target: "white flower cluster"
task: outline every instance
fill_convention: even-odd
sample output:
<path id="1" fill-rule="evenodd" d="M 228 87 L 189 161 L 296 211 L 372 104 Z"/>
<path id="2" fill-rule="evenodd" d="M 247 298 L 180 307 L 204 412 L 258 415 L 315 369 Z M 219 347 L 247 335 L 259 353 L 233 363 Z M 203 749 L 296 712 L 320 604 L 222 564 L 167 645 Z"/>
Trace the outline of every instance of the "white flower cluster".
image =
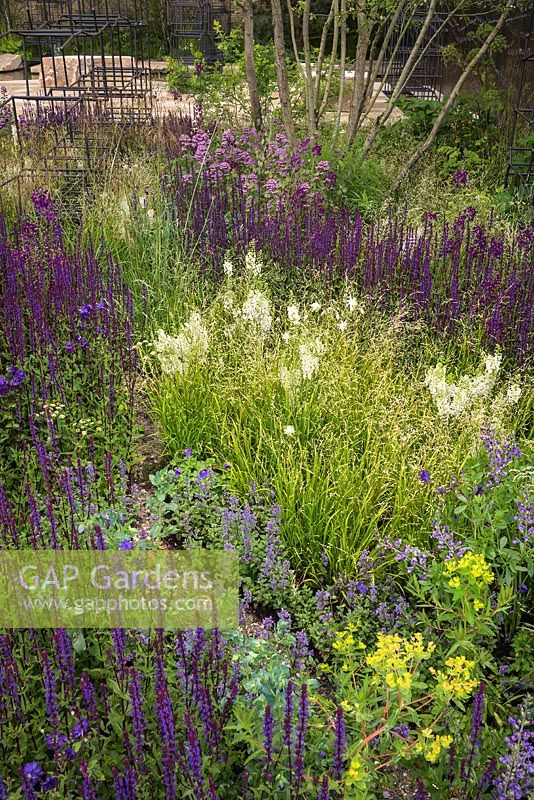
<path id="1" fill-rule="evenodd" d="M 224 274 L 228 277 L 232 277 L 234 269 L 233 264 L 230 260 L 226 259 L 223 264 L 223 270 Z"/>
<path id="2" fill-rule="evenodd" d="M 521 387 L 515 383 L 509 383 L 508 386 L 497 395 L 491 406 L 489 417 L 492 429 L 505 432 L 502 427 L 504 419 L 512 406 L 515 406 L 518 402 L 522 393 Z"/>
<path id="3" fill-rule="evenodd" d="M 296 326 L 300 324 L 301 319 L 300 312 L 298 305 L 289 305 L 287 308 L 287 315 L 288 319 L 291 324 Z"/>
<path id="4" fill-rule="evenodd" d="M 514 405 L 518 402 L 522 392 L 521 388 L 518 384 L 512 383 L 507 388 L 505 397 L 508 405 Z"/>
<path id="5" fill-rule="evenodd" d="M 439 363 L 428 371 L 425 377 L 425 383 L 428 387 L 438 410 L 438 414 L 446 418 L 461 416 L 477 402 L 488 398 L 495 384 L 503 357 L 499 353 L 494 356 L 486 355 L 484 359 L 484 371 L 475 377 L 463 375 L 457 383 L 447 382 L 446 368 L 443 364 Z"/>
<path id="6" fill-rule="evenodd" d="M 256 251 L 252 242 L 245 256 L 245 266 L 246 272 L 254 277 L 258 277 L 261 273 L 262 269 L 262 263 L 261 256 Z"/>
<path id="7" fill-rule="evenodd" d="M 167 374 L 172 375 L 176 373 L 184 374 L 192 363 L 198 363 L 204 360 L 209 350 L 209 339 L 207 331 L 202 321 L 200 314 L 193 312 L 187 322 L 183 324 L 178 336 L 170 336 L 160 329 L 157 333 L 157 338 L 154 344 L 154 349 L 163 370 Z"/>
<path id="8" fill-rule="evenodd" d="M 297 388 L 301 381 L 301 374 L 300 369 L 291 369 L 282 365 L 279 370 L 279 379 L 282 386 L 288 392 Z"/>
<path id="9" fill-rule="evenodd" d="M 299 345 L 299 353 L 300 363 L 303 379 L 310 380 L 319 369 L 320 362 L 319 357 L 325 349 L 321 341 L 317 338 L 312 342 L 305 342 Z"/>
<path id="10" fill-rule="evenodd" d="M 255 331 L 261 336 L 265 336 L 271 328 L 273 320 L 271 313 L 271 307 L 269 299 L 260 291 L 256 290 L 250 290 L 243 304 L 240 316 L 247 323 L 254 327 Z"/>
<path id="11" fill-rule="evenodd" d="M 324 352 L 324 346 L 318 337 L 315 340 L 301 343 L 298 348 L 299 354 L 300 366 L 292 369 L 285 366 L 280 367 L 279 372 L 279 376 L 280 382 L 286 391 L 290 391 L 298 387 L 302 380 L 311 380 L 318 370 L 320 365 L 320 360 L 319 356 Z"/>

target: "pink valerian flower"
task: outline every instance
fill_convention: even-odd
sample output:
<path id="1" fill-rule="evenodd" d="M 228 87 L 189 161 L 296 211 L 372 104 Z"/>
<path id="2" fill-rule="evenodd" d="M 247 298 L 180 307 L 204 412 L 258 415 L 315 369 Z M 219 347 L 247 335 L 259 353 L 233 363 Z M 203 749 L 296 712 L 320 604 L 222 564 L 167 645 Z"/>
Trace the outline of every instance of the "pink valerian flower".
<path id="1" fill-rule="evenodd" d="M 280 189 L 280 185 L 278 181 L 274 179 L 268 179 L 264 184 L 264 189 L 267 194 L 271 195 L 278 194 Z"/>

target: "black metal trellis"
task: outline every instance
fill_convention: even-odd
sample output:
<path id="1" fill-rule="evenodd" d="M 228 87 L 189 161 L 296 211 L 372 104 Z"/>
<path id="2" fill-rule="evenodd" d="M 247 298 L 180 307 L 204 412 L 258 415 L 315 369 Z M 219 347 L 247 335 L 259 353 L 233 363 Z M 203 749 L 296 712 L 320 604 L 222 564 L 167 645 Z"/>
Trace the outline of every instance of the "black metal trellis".
<path id="1" fill-rule="evenodd" d="M 217 27 L 225 34 L 230 33 L 231 23 L 230 3 L 220 0 L 200 0 L 196 3 L 189 0 L 167 0 L 167 25 L 169 33 L 169 46 L 171 55 L 187 64 L 191 64 L 198 60 L 199 54 L 206 63 L 210 65 L 222 60 L 222 53 L 217 44 Z"/>
<path id="2" fill-rule="evenodd" d="M 15 0 L 15 8 L 11 15 L 12 23 L 11 32 L 21 37 L 25 62 L 29 62 L 29 54 L 42 63 L 45 94 L 83 95 L 89 99 L 118 99 L 135 98 L 147 102 L 151 101 L 150 67 L 146 38 L 148 32 L 143 0 L 26 0 L 22 3 Z M 27 73 L 27 95 L 31 92 Z M 127 108 L 126 103 L 119 103 L 122 110 Z M 138 104 L 130 103 L 133 110 Z"/>
<path id="3" fill-rule="evenodd" d="M 147 45 L 148 23 L 146 16 L 146 3 L 141 0 L 13 0 L 9 10 L 10 32 L 21 37 L 25 64 L 31 60 L 41 64 L 42 94 L 31 91 L 29 70 L 26 74 L 26 94 L 11 97 L 0 113 L 9 114 L 16 134 L 24 170 L 32 172 L 51 172 L 65 176 L 71 181 L 75 176 L 84 179 L 105 155 L 108 148 L 106 136 L 98 132 L 98 126 L 113 124 L 129 125 L 149 121 L 152 117 L 152 92 L 149 50 Z"/>
<path id="4" fill-rule="evenodd" d="M 441 94 L 444 66 L 441 54 L 441 49 L 443 42 L 443 20 L 435 15 L 421 43 L 409 77 L 401 92 L 405 94 L 427 100 L 441 100 Z M 384 77 L 384 92 L 388 95 L 392 94 L 397 87 L 403 71 L 412 52 L 426 17 L 424 11 L 412 15 L 408 12 L 400 17 L 395 30 L 388 45 L 380 71 L 380 77 Z"/>
<path id="5" fill-rule="evenodd" d="M 532 203 L 534 203 L 534 2 L 530 10 L 531 14 L 529 28 L 525 33 L 520 73 L 517 88 L 517 96 L 510 144 L 509 163 L 506 175 L 506 184 L 523 186 L 526 190 Z"/>

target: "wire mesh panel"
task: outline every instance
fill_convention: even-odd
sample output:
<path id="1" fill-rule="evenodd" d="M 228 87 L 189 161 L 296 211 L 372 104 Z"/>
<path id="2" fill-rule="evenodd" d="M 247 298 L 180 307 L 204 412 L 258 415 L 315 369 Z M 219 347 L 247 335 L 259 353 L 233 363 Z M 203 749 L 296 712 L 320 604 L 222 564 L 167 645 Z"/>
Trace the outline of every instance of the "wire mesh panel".
<path id="1" fill-rule="evenodd" d="M 529 30 L 524 33 L 524 44 L 521 67 L 518 81 L 516 102 L 507 174 L 507 183 L 524 186 L 527 191 L 532 202 L 534 202 L 534 4 L 532 4 Z"/>
<path id="2" fill-rule="evenodd" d="M 11 31 L 21 36 L 25 63 L 36 62 L 40 65 L 41 91 L 36 91 L 27 70 L 26 95 L 12 98 L 11 112 L 25 169 L 29 169 L 30 156 L 38 153 L 38 165 L 31 164 L 32 173 L 43 171 L 59 173 L 70 178 L 76 175 L 87 175 L 105 156 L 104 138 L 97 126 L 116 124 L 135 124 L 149 121 L 152 116 L 152 91 L 148 36 L 147 5 L 143 0 L 10 0 Z"/>
<path id="3" fill-rule="evenodd" d="M 11 17 L 19 21 L 11 30 L 21 37 L 25 59 L 41 62 L 43 87 L 46 94 L 83 94 L 101 98 L 106 96 L 115 97 L 119 94 L 134 98 L 145 97 L 148 103 L 151 97 L 149 51 L 147 45 L 148 26 L 143 5 L 140 0 L 37 0 L 27 0 L 16 5 Z M 29 73 L 26 89 L 29 95 Z M 21 4 L 25 10 L 21 14 Z"/>
<path id="4" fill-rule="evenodd" d="M 443 76 L 443 61 L 441 55 L 441 49 L 443 41 L 443 19 L 435 15 L 421 42 L 408 79 L 402 89 L 403 93 L 423 99 L 432 100 L 440 100 Z M 426 19 L 425 12 L 413 14 L 407 12 L 400 17 L 387 49 L 381 68 L 381 77 L 385 77 L 384 90 L 386 94 L 391 94 L 396 90 L 405 67 L 409 60 Z"/>
<path id="5" fill-rule="evenodd" d="M 179 59 L 186 63 L 192 63 L 201 58 L 209 64 L 222 60 L 222 54 L 217 42 L 217 31 L 218 27 L 225 34 L 230 33 L 231 19 L 229 4 L 220 1 L 204 0 L 197 2 L 174 0 L 167 0 L 167 22 L 169 33 L 169 43 L 171 55 L 175 58 Z"/>

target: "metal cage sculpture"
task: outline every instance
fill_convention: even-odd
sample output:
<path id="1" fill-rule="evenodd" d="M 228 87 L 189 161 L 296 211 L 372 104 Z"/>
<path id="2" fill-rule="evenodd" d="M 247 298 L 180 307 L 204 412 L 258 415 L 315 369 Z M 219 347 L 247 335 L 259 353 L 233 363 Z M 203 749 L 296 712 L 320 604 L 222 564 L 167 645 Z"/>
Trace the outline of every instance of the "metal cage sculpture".
<path id="1" fill-rule="evenodd" d="M 402 88 L 402 93 L 426 100 L 440 100 L 444 68 L 441 52 L 443 41 L 443 19 L 435 15 L 419 47 L 410 76 Z M 384 81 L 384 92 L 389 96 L 396 90 L 403 71 L 409 59 L 427 15 L 422 11 L 414 14 L 408 12 L 401 15 L 388 45 L 380 70 L 380 76 Z"/>
<path id="2" fill-rule="evenodd" d="M 15 13 L 10 14 L 13 21 L 11 31 L 21 38 L 26 64 L 30 52 L 42 65 L 43 81 L 45 94 L 83 95 L 93 100 L 136 98 L 150 100 L 150 67 L 146 42 L 147 22 L 142 0 L 25 0 L 21 3 L 15 1 Z M 29 94 L 29 74 L 27 80 L 27 93 Z M 25 8 L 21 14 L 21 5 Z"/>
<path id="3" fill-rule="evenodd" d="M 217 31 L 218 27 L 225 34 L 230 33 L 231 23 L 231 13 L 229 3 L 224 0 L 200 0 L 196 3 L 189 0 L 167 0 L 167 24 L 169 39 L 169 47 L 171 56 L 180 60 L 187 64 L 193 64 L 200 56 L 209 65 L 222 61 L 223 55 L 217 43 Z"/>
<path id="4" fill-rule="evenodd" d="M 524 43 L 517 89 L 517 96 L 510 142 L 509 161 L 506 176 L 506 183 L 519 186 L 523 186 L 529 196 L 531 202 L 534 206 L 534 2 L 530 8 L 531 13 L 529 28 L 524 35 Z"/>
<path id="5" fill-rule="evenodd" d="M 74 175 L 85 177 L 105 154 L 105 138 L 102 133 L 95 136 L 95 126 L 144 122 L 152 119 L 152 94 L 150 61 L 147 43 L 148 26 L 146 16 L 146 4 L 141 0 L 13 0 L 9 11 L 10 31 L 21 38 L 25 65 L 32 60 L 41 64 L 42 90 L 37 92 L 31 90 L 28 67 L 26 74 L 26 94 L 9 98 L 9 110 L 17 137 L 23 164 L 31 163 L 33 154 L 39 152 L 40 171 L 58 173 L 72 179 Z"/>

